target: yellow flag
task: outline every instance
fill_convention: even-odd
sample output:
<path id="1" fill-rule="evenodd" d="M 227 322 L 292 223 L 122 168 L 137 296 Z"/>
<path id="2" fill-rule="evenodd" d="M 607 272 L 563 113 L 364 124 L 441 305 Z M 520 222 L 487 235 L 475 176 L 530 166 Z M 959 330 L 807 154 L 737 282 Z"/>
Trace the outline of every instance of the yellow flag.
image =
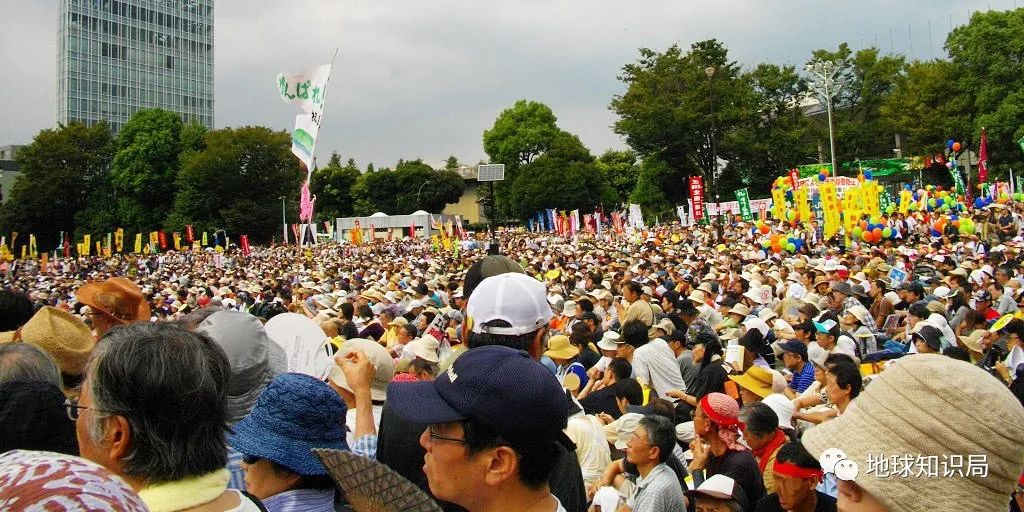
<path id="1" fill-rule="evenodd" d="M 36 238 L 34 234 L 29 234 L 29 245 L 28 252 L 31 258 L 36 258 L 38 254 L 37 247 Z"/>
<path id="2" fill-rule="evenodd" d="M 880 207 L 879 192 L 880 188 L 874 181 L 867 181 L 861 185 L 863 202 L 864 205 L 863 210 L 872 217 L 877 217 L 881 215 Z"/>
<path id="3" fill-rule="evenodd" d="M 22 245 L 21 248 L 21 258 L 22 260 L 26 259 L 27 251 L 28 247 L 24 245 Z"/>
<path id="4" fill-rule="evenodd" d="M 202 246 L 204 247 L 208 245 L 208 235 L 206 231 L 204 231 L 202 235 Z"/>
<path id="5" fill-rule="evenodd" d="M 840 225 L 840 218 L 839 207 L 835 184 L 828 182 L 822 182 L 819 187 L 824 216 L 824 221 L 823 232 L 826 239 L 830 238 L 838 232 Z"/>
<path id="6" fill-rule="evenodd" d="M 795 191 L 794 197 L 797 206 L 800 219 L 805 225 L 809 225 L 813 218 L 810 205 L 808 198 L 808 191 L 807 187 L 801 187 Z"/>
<path id="7" fill-rule="evenodd" d="M 159 247 L 159 233 L 155 231 L 154 231 L 150 233 L 149 237 L 149 241 L 153 249 L 155 249 Z"/>
<path id="8" fill-rule="evenodd" d="M 173 233 L 173 238 L 174 246 L 176 251 L 181 251 L 181 235 L 178 231 Z"/>
<path id="9" fill-rule="evenodd" d="M 900 193 L 899 212 L 904 214 L 908 213 L 912 198 L 912 193 L 907 190 L 902 190 Z"/>
<path id="10" fill-rule="evenodd" d="M 96 241 L 95 243 L 96 251 L 97 256 L 103 256 L 104 254 L 101 242 L 100 241 Z"/>
<path id="11" fill-rule="evenodd" d="M 83 236 L 83 243 L 82 248 L 84 255 L 89 257 L 92 245 L 91 239 L 91 235 L 87 234 Z"/>
<path id="12" fill-rule="evenodd" d="M 123 250 L 124 236 L 124 232 L 123 228 L 118 228 L 115 233 L 115 248 L 116 252 L 122 252 Z"/>
<path id="13" fill-rule="evenodd" d="M 142 233 L 137 233 L 135 238 L 134 247 L 134 253 L 141 253 L 142 251 Z"/>
<path id="14" fill-rule="evenodd" d="M 780 188 L 773 188 L 772 191 L 773 202 L 772 209 L 773 217 L 777 220 L 784 220 L 786 206 L 785 197 L 785 191 Z"/>

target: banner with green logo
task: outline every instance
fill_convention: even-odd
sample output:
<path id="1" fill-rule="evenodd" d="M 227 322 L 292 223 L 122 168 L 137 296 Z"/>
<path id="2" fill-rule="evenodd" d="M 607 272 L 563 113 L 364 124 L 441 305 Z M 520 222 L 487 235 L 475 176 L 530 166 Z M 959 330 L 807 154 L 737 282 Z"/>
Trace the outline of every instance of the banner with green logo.
<path id="1" fill-rule="evenodd" d="M 735 191 L 735 196 L 737 200 L 739 207 L 741 217 L 744 222 L 748 222 L 753 220 L 753 216 L 752 212 L 747 188 L 743 188 Z"/>

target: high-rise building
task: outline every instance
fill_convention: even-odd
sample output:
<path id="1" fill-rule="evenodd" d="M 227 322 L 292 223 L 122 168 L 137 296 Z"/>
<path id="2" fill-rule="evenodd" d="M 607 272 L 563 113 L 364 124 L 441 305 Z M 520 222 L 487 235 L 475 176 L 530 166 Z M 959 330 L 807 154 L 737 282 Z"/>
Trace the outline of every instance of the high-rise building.
<path id="1" fill-rule="evenodd" d="M 58 86 L 57 119 L 59 123 L 82 122 L 90 126 L 105 119 L 116 134 L 133 113 L 144 108 L 160 108 L 180 113 L 185 123 L 195 120 L 210 129 L 214 122 L 214 0 L 61 0 L 58 39 Z"/>

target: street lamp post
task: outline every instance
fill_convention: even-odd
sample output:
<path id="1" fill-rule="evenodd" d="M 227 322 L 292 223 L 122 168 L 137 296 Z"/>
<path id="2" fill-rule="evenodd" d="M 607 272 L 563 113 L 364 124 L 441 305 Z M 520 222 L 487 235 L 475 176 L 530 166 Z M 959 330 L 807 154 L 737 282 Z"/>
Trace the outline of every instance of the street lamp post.
<path id="1" fill-rule="evenodd" d="M 838 171 L 836 159 L 832 111 L 833 98 L 837 95 L 845 84 L 844 80 L 841 76 L 837 81 L 836 76 L 844 69 L 846 64 L 842 58 L 836 61 L 818 61 L 805 67 L 806 71 L 813 75 L 812 86 L 816 92 L 825 99 L 828 122 L 832 171 L 832 176 L 837 175 Z"/>
<path id="2" fill-rule="evenodd" d="M 717 240 L 721 242 L 723 233 L 721 205 L 718 183 L 718 167 L 717 154 L 715 142 L 715 124 L 714 109 L 713 78 L 717 69 L 713 66 L 709 66 L 704 70 L 708 80 L 708 87 L 710 111 L 711 130 L 710 135 L 710 146 L 712 155 L 712 167 L 711 171 L 712 187 L 715 195 L 716 211 L 716 232 Z"/>
<path id="3" fill-rule="evenodd" d="M 286 245 L 288 244 L 288 239 L 286 215 L 285 196 L 282 195 L 278 198 L 281 199 L 282 205 L 282 218 L 283 240 L 283 244 Z"/>
<path id="4" fill-rule="evenodd" d="M 423 182 L 420 186 L 417 191 L 417 198 L 416 205 L 419 210 L 421 207 L 420 198 L 420 194 L 422 190 L 422 188 L 431 181 L 428 178 L 427 180 Z"/>

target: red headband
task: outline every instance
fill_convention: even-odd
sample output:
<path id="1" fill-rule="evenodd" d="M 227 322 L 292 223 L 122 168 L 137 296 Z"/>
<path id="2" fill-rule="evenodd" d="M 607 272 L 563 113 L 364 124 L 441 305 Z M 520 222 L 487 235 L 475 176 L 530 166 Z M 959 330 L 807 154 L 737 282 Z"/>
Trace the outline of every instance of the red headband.
<path id="1" fill-rule="evenodd" d="M 716 424 L 727 427 L 729 426 L 742 425 L 738 418 L 733 418 L 722 415 L 715 411 L 711 405 L 707 394 L 701 398 L 700 403 L 702 409 L 709 419 Z"/>
<path id="2" fill-rule="evenodd" d="M 781 462 L 776 459 L 773 468 L 774 472 L 779 473 L 780 475 L 797 478 L 821 478 L 824 474 L 823 470 L 817 469 L 807 468 L 784 462 Z"/>

